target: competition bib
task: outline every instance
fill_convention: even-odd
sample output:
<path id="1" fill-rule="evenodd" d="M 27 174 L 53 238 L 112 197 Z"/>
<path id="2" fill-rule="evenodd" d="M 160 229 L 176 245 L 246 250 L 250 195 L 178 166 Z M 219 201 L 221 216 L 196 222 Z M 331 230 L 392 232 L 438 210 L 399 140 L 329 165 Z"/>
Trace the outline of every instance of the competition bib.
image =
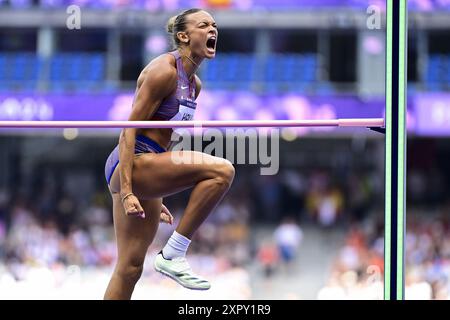
<path id="1" fill-rule="evenodd" d="M 197 104 L 195 101 L 185 99 L 181 99 L 180 101 L 179 99 L 179 109 L 176 115 L 169 120 L 173 121 L 189 121 L 193 119 L 195 111 Z"/>
<path id="2" fill-rule="evenodd" d="M 170 121 L 189 121 L 193 120 L 195 111 L 197 104 L 195 101 L 184 99 L 179 99 L 179 109 L 176 115 L 171 118 Z M 171 150 L 179 139 L 186 130 L 185 128 L 174 128 L 172 134 L 172 141 L 170 144 L 168 149 Z"/>

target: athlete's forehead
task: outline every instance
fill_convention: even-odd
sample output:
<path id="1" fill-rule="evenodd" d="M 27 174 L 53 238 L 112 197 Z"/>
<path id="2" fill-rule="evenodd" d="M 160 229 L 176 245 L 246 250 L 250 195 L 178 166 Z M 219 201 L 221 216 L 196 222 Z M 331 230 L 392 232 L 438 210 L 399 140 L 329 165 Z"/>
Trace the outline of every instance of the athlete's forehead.
<path id="1" fill-rule="evenodd" d="M 211 23 L 215 23 L 215 21 L 214 19 L 208 12 L 204 11 L 200 11 L 189 15 L 187 18 L 187 20 L 189 23 L 196 24 L 203 22 Z"/>

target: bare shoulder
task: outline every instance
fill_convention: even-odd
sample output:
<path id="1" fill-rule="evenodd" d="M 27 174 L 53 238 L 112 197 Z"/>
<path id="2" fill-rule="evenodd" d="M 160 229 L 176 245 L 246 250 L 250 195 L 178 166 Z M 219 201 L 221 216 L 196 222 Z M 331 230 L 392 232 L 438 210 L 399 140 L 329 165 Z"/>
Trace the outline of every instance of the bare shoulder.
<path id="1" fill-rule="evenodd" d="M 163 85 L 171 87 L 176 87 L 177 78 L 177 74 L 175 58 L 169 54 L 164 54 L 159 56 L 154 59 L 144 68 L 139 76 L 138 81 L 138 88 L 144 82 L 151 82 L 152 85 Z"/>

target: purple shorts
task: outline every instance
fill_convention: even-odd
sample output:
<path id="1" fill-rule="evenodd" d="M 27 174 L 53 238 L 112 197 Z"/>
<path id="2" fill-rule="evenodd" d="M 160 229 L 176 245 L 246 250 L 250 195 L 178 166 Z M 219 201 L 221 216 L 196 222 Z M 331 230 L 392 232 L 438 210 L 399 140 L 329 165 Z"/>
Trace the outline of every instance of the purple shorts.
<path id="1" fill-rule="evenodd" d="M 150 153 L 162 153 L 167 151 L 157 143 L 151 139 L 145 136 L 141 135 L 137 135 L 135 145 L 135 154 Z M 119 146 L 116 146 L 109 156 L 106 162 L 105 167 L 105 177 L 108 184 L 109 185 L 113 173 L 115 169 L 119 163 Z"/>

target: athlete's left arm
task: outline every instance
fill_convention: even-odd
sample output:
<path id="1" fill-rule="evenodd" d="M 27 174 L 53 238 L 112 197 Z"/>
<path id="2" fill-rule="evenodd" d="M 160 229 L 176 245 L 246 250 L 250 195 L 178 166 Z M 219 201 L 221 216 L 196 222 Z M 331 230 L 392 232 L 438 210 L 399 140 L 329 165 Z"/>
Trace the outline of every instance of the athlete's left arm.
<path id="1" fill-rule="evenodd" d="M 201 90 L 201 88 L 202 84 L 200 79 L 196 74 L 195 76 L 196 87 L 195 94 L 195 98 L 196 100 L 199 95 Z"/>

